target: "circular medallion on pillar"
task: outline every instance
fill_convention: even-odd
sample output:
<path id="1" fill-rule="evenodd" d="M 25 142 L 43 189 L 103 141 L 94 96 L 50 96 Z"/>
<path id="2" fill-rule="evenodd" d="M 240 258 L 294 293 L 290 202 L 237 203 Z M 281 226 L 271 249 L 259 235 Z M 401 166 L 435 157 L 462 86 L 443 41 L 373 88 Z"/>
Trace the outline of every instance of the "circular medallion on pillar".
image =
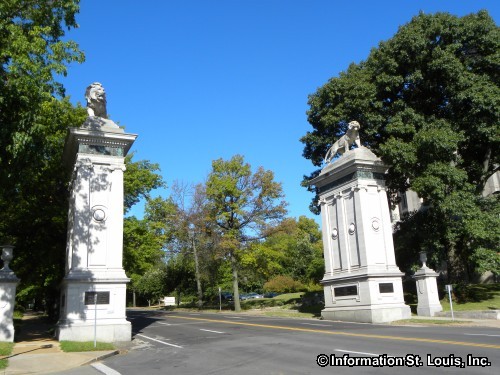
<path id="1" fill-rule="evenodd" d="M 350 235 L 353 235 L 355 233 L 356 229 L 356 227 L 354 223 L 351 223 L 348 228 L 348 231 Z"/>
<path id="2" fill-rule="evenodd" d="M 106 220 L 107 216 L 107 209 L 105 206 L 99 205 L 95 205 L 91 210 L 93 220 L 94 220 L 97 222 L 103 222 Z"/>

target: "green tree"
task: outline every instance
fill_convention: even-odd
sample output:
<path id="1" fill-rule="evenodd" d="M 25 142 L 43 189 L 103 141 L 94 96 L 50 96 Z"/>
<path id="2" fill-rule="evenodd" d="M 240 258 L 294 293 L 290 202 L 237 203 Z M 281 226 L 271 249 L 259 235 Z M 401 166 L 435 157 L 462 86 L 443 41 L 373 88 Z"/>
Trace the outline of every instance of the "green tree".
<path id="1" fill-rule="evenodd" d="M 244 162 L 243 156 L 237 155 L 226 161 L 219 159 L 212 162 L 212 170 L 208 177 L 206 185 L 206 195 L 211 216 L 221 233 L 220 247 L 224 252 L 231 264 L 235 310 L 240 312 L 238 280 L 239 258 L 239 251 L 243 245 L 255 240 L 263 238 L 268 234 L 269 229 L 279 223 L 286 213 L 286 203 L 283 199 L 284 195 L 280 183 L 274 181 L 274 172 L 264 170 L 261 166 L 255 173 L 252 173 L 251 166 Z"/>
<path id="2" fill-rule="evenodd" d="M 279 275 L 274 277 L 264 284 L 263 288 L 266 292 L 291 293 L 302 291 L 306 289 L 303 284 L 295 280 L 291 276 Z"/>
<path id="3" fill-rule="evenodd" d="M 166 291 L 166 287 L 167 269 L 166 265 L 162 261 L 155 266 L 149 269 L 137 280 L 136 287 L 137 291 L 142 295 L 148 300 L 149 306 L 153 302 L 157 301 L 160 303 L 161 298 L 165 295 Z"/>
<path id="4" fill-rule="evenodd" d="M 68 63 L 83 62 L 84 56 L 73 41 L 63 41 L 64 29 L 76 27 L 75 15 L 78 11 L 78 2 L 69 0 L 47 1 L 4 0 L 0 4 L 0 179 L 0 241 L 14 243 L 16 247 L 13 268 L 22 280 L 19 287 L 20 298 L 31 299 L 37 294 L 37 307 L 41 307 L 40 302 L 44 298 L 49 314 L 54 314 L 52 308 L 57 297 L 57 286 L 64 268 L 64 238 L 66 213 L 64 209 L 66 198 L 63 171 L 60 164 L 62 148 L 66 128 L 75 121 L 80 121 L 84 112 L 81 108 L 75 108 L 66 100 L 55 100 L 54 95 L 63 94 L 62 86 L 54 79 L 55 75 L 65 75 Z"/>
<path id="5" fill-rule="evenodd" d="M 37 111 L 29 145 L 25 150 L 23 163 L 18 159 L 19 171 L 12 171 L 0 186 L 0 242 L 11 242 L 16 246 L 13 267 L 21 281 L 18 300 L 26 302 L 35 299 L 37 309 L 42 307 L 42 300 L 46 300 L 45 306 L 51 310 L 58 298 L 58 285 L 64 272 L 66 239 L 67 205 L 67 173 L 62 166 L 62 155 L 64 140 L 68 126 L 83 121 L 86 112 L 80 107 L 73 107 L 67 99 L 59 100 L 53 98 L 42 103 Z M 52 315 L 55 311 L 47 311 Z"/>
<path id="6" fill-rule="evenodd" d="M 200 309 L 203 304 L 202 282 L 210 277 L 204 276 L 217 260 L 213 258 L 214 241 L 216 232 L 212 229 L 214 223 L 210 223 L 207 207 L 204 186 L 200 184 L 195 186 L 180 183 L 176 181 L 171 188 L 172 193 L 169 198 L 165 200 L 160 197 L 151 200 L 146 209 L 146 218 L 155 224 L 155 230 L 158 234 L 163 235 L 164 247 L 168 258 L 180 256 L 193 262 L 198 300 L 198 305 Z"/>
<path id="7" fill-rule="evenodd" d="M 253 245 L 251 251 L 245 252 L 242 256 L 242 262 L 245 267 L 253 271 L 262 283 L 278 275 L 288 276 L 304 284 L 317 283 L 323 278 L 324 272 L 323 248 L 320 230 L 318 224 L 313 220 L 301 215 L 298 220 L 291 218 L 284 219 L 275 229 L 271 235 L 264 240 Z"/>
<path id="8" fill-rule="evenodd" d="M 136 305 L 135 293 L 137 289 L 138 282 L 145 273 L 152 268 L 163 261 L 164 253 L 162 249 L 163 245 L 162 238 L 157 235 L 151 227 L 151 223 L 146 219 L 140 220 L 133 216 L 124 218 L 124 239 L 123 266 L 127 274 L 131 281 L 128 287 L 132 290 L 133 296 L 133 306 Z"/>
<path id="9" fill-rule="evenodd" d="M 125 161 L 127 170 L 124 175 L 124 206 L 125 212 L 128 212 L 132 206 L 136 204 L 142 199 L 150 199 L 150 193 L 151 191 L 165 186 L 165 184 L 160 174 L 159 175 L 160 168 L 157 163 L 152 163 L 147 160 L 132 161 L 134 154 L 132 153 L 126 156 Z"/>
<path id="10" fill-rule="evenodd" d="M 74 61 L 83 63 L 84 57 L 74 42 L 60 40 L 64 35 L 64 27 L 76 27 L 75 15 L 78 11 L 78 1 L 62 0 L 50 2 L 38 1 L 4 0 L 0 4 L 0 77 L 0 173 L 4 194 L 14 194 L 17 189 L 16 182 L 21 177 L 29 180 L 24 171 L 32 162 L 36 163 L 42 154 L 38 153 L 39 142 L 44 140 L 43 136 L 50 134 L 45 127 L 50 125 L 40 123 L 40 115 L 44 110 L 42 106 L 51 102 L 53 94 L 63 94 L 62 86 L 54 80 L 54 74 L 65 75 L 68 64 Z"/>
<path id="11" fill-rule="evenodd" d="M 413 250 L 433 250 L 436 260 L 448 260 L 450 276 L 469 275 L 479 264 L 478 259 L 496 257 L 500 235 L 498 212 L 498 198 L 487 200 L 481 196 L 486 180 L 498 170 L 500 90 L 499 86 L 500 44 L 499 28 L 485 10 L 460 18 L 446 13 L 420 14 L 399 29 L 393 37 L 372 50 L 366 61 L 351 65 L 346 71 L 333 78 L 309 98 L 308 119 L 314 129 L 303 137 L 304 155 L 319 167 L 328 147 L 338 135 L 344 133 L 349 120 L 358 120 L 361 124 L 361 141 L 391 166 L 387 175 L 387 185 L 392 197 L 396 197 L 395 193 L 412 189 L 423 199 L 428 211 L 419 213 L 433 222 L 415 219 L 414 223 L 430 224 L 435 230 L 428 232 L 424 241 L 412 246 Z M 401 226 L 417 235 L 424 227 Z M 304 182 L 318 174 L 316 169 Z"/>
<path id="12" fill-rule="evenodd" d="M 177 303 L 180 304 L 182 295 L 184 294 L 191 295 L 195 292 L 195 284 L 194 267 L 191 260 L 182 254 L 176 254 L 168 259 L 166 266 L 167 271 L 166 275 L 165 286 L 167 293 L 174 292 L 177 294 Z"/>

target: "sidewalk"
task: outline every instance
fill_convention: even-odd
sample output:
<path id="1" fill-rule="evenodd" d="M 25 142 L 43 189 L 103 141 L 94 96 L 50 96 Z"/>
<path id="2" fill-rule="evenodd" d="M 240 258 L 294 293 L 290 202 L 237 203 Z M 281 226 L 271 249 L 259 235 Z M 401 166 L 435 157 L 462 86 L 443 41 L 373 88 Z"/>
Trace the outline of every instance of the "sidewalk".
<path id="1" fill-rule="evenodd" d="M 112 355 L 118 354 L 118 350 L 108 351 L 99 351 L 66 353 L 61 350 L 58 341 L 53 338 L 50 330 L 54 326 L 47 322 L 44 317 L 33 313 L 27 313 L 23 318 L 23 325 L 18 335 L 16 332 L 16 342 L 11 355 L 7 357 L 9 363 L 8 368 L 0 372 L 7 375 L 36 374 L 50 374 L 67 370 L 84 365 L 106 358 Z"/>

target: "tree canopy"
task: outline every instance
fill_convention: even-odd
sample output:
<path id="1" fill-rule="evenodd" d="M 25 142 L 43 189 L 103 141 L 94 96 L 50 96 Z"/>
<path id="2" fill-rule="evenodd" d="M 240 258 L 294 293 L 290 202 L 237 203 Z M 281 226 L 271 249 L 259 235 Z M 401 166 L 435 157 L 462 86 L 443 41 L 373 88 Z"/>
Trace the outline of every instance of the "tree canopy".
<path id="1" fill-rule="evenodd" d="M 244 162 L 244 158 L 240 155 L 235 155 L 229 160 L 218 159 L 212 162 L 212 170 L 208 177 L 206 185 L 206 195 L 211 216 L 221 232 L 220 247 L 224 249 L 231 262 L 235 308 L 239 312 L 238 267 L 239 269 L 238 250 L 250 241 L 265 237 L 271 227 L 279 223 L 286 213 L 286 203 L 283 199 L 284 195 L 280 183 L 274 181 L 274 175 L 272 171 L 267 171 L 261 167 L 253 174 L 249 164 Z"/>
<path id="2" fill-rule="evenodd" d="M 324 266 L 322 238 L 318 223 L 302 215 L 298 220 L 291 218 L 287 218 L 274 228 L 272 233 L 265 240 L 254 243 L 244 251 L 241 257 L 242 270 L 241 275 L 261 286 L 272 278 L 285 275 L 297 282 L 307 285 L 317 284 L 324 277 Z"/>
<path id="3" fill-rule="evenodd" d="M 37 301 L 45 300 L 50 315 L 57 296 L 57 288 L 64 265 L 65 231 L 67 214 L 65 176 L 61 163 L 66 128 L 84 120 L 85 112 L 81 107 L 73 107 L 67 99 L 58 100 L 54 97 L 63 95 L 63 89 L 56 79 L 57 75 L 65 75 L 68 63 L 84 61 L 84 55 L 73 41 L 62 41 L 66 29 L 76 27 L 75 15 L 78 11 L 78 1 L 60 0 L 51 2 L 36 0 L 5 0 L 0 3 L 0 181 L 0 241 L 16 245 L 13 268 L 21 279 L 17 300 L 32 300 L 34 295 L 41 296 Z"/>
<path id="4" fill-rule="evenodd" d="M 50 102 L 53 95 L 63 93 L 62 85 L 55 80 L 55 75 L 66 75 L 67 64 L 74 62 L 83 62 L 84 56 L 74 41 L 62 41 L 65 27 L 69 28 L 76 27 L 75 15 L 78 11 L 78 1 L 62 0 L 48 2 L 37 0 L 26 1 L 14 0 L 7 0 L 0 3 L 0 163 L 0 178 L 6 182 L 4 188 L 12 191 L 16 189 L 15 183 L 22 177 L 30 178 L 22 172 L 40 157 L 36 148 L 44 139 L 51 125 L 40 122 L 43 103 Z"/>
<path id="5" fill-rule="evenodd" d="M 301 140 L 305 145 L 303 155 L 319 168 L 330 144 L 345 131 L 349 121 L 356 120 L 361 124 L 361 141 L 390 166 L 386 181 L 393 203 L 397 202 L 397 193 L 411 189 L 423 199 L 428 211 L 417 213 L 426 216 L 426 220 L 415 219 L 414 223 L 432 223 L 433 230 L 420 242 L 411 241 L 411 251 L 425 250 L 434 252 L 434 261 L 448 260 L 456 276 L 464 271 L 469 275 L 484 258 L 498 257 L 497 250 L 500 237 L 498 217 L 498 197 L 483 198 L 481 194 L 488 178 L 498 171 L 500 134 L 498 130 L 500 101 L 499 75 L 500 57 L 500 32 L 494 21 L 485 10 L 460 18 L 446 13 L 420 14 L 401 27 L 393 37 L 373 49 L 365 61 L 351 64 L 346 71 L 331 79 L 309 97 L 308 119 L 314 130 L 306 134 Z M 415 237 L 423 227 L 407 226 Z M 316 170 L 304 179 L 304 184 L 320 172 Z M 318 209 L 314 204 L 310 206 L 316 213 Z"/>

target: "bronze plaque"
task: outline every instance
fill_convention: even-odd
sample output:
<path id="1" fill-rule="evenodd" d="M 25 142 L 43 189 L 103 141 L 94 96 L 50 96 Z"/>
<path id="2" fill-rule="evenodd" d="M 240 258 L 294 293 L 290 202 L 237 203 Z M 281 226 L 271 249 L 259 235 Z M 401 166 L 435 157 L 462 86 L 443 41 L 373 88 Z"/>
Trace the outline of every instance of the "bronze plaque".
<path id="1" fill-rule="evenodd" d="M 394 293 L 393 283 L 379 283 L 379 292 L 382 293 Z"/>
<path id="2" fill-rule="evenodd" d="M 110 294 L 109 290 L 104 292 L 85 292 L 85 305 L 94 305 L 95 303 L 95 296 L 97 293 L 97 303 L 95 304 L 109 304 L 110 302 Z"/>
<path id="3" fill-rule="evenodd" d="M 351 286 L 337 287 L 334 288 L 334 291 L 335 297 L 354 296 L 356 296 L 358 293 L 356 284 Z"/>

